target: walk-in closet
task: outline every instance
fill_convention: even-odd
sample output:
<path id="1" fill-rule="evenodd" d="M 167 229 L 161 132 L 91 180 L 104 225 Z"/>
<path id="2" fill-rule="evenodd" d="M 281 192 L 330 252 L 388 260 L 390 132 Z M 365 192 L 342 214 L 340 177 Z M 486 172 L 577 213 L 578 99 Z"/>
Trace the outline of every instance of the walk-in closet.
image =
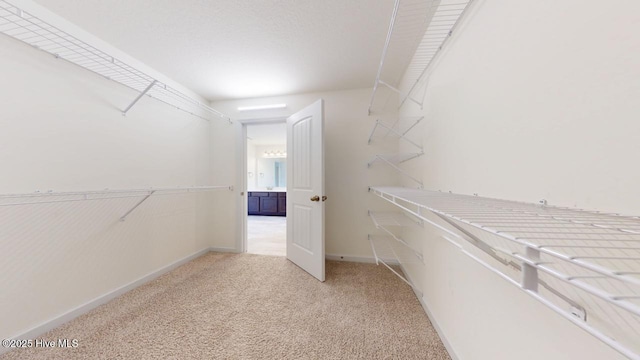
<path id="1" fill-rule="evenodd" d="M 0 359 L 231 359 L 640 360 L 640 170 L 637 165 L 640 154 L 640 2 L 632 0 L 348 0 L 184 0 L 0 0 Z"/>

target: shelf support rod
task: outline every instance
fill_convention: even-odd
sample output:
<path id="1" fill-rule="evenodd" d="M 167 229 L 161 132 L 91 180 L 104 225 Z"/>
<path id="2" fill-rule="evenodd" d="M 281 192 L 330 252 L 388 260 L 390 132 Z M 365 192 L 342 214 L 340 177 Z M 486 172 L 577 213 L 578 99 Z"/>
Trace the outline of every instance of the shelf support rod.
<path id="1" fill-rule="evenodd" d="M 539 277 L 537 268 L 533 266 L 526 262 L 522 262 L 522 283 L 521 285 L 524 289 L 529 290 L 534 292 L 538 292 Z M 525 252 L 526 250 L 526 257 L 532 261 L 536 262 L 540 261 L 540 252 L 532 247 L 527 246 Z"/>
<path id="2" fill-rule="evenodd" d="M 421 78 L 419 78 L 414 85 L 414 87 L 421 82 L 419 81 L 424 81 L 424 84 L 422 85 L 424 89 L 422 96 L 422 102 L 420 102 L 412 97 L 411 94 L 414 90 L 413 86 L 403 99 L 398 107 L 398 109 L 402 108 L 402 107 L 407 100 L 409 100 L 414 103 L 420 106 L 420 109 L 423 109 L 425 99 L 427 91 L 428 83 L 428 77 L 425 81 Z M 423 76 L 423 74 L 420 75 Z"/>
<path id="3" fill-rule="evenodd" d="M 402 135 L 405 135 L 410 131 L 418 124 L 424 119 L 424 116 L 422 116 L 415 121 L 409 128 L 402 133 Z"/>
<path id="4" fill-rule="evenodd" d="M 382 80 L 379 80 L 379 83 L 385 86 L 391 90 L 399 94 L 400 94 L 400 90 L 393 86 Z"/>
<path id="5" fill-rule="evenodd" d="M 395 134 L 402 139 L 413 145 L 418 148 L 418 149 L 423 150 L 422 146 L 413 141 L 409 139 L 405 136 L 406 132 L 402 133 L 399 132 L 383 123 L 379 122 L 378 122 L 376 126 L 378 125 L 386 129 L 391 133 Z M 371 142 L 371 136 L 370 138 L 369 142 L 370 140 Z M 411 126 L 415 126 L 415 124 Z"/>
<path id="6" fill-rule="evenodd" d="M 144 91 L 139 94 L 133 101 L 122 113 L 123 116 L 126 116 L 127 112 L 144 96 L 147 92 L 151 90 L 151 89 L 157 82 L 157 80 L 153 80 L 147 87 Z"/>
<path id="7" fill-rule="evenodd" d="M 419 184 L 419 188 L 422 189 L 423 187 L 422 181 L 419 180 L 414 177 L 403 170 L 399 167 L 392 163 L 392 162 L 381 156 L 377 156 L 377 158 L 383 161 L 400 173 L 408 177 L 412 180 Z M 371 163 L 368 165 L 371 166 Z"/>
<path id="8" fill-rule="evenodd" d="M 425 154 L 424 153 L 422 150 L 420 153 L 417 153 L 412 156 L 409 157 L 400 161 L 399 162 L 399 163 L 403 163 L 410 160 L 414 159 Z"/>
<path id="9" fill-rule="evenodd" d="M 521 269 L 518 265 L 508 261 L 497 255 L 493 248 L 488 244 L 472 234 L 454 222 L 450 219 L 438 213 L 432 212 L 435 215 L 463 234 L 459 237 L 465 240 L 472 244 L 485 253 L 493 258 L 497 261 L 506 266 L 511 266 L 519 270 Z"/>
<path id="10" fill-rule="evenodd" d="M 368 144 L 371 144 L 372 139 L 375 133 L 377 128 L 380 124 L 380 120 L 376 120 L 376 123 L 371 132 L 368 140 Z"/>
<path id="11" fill-rule="evenodd" d="M 409 96 L 408 99 L 409 100 L 420 106 L 421 110 L 423 107 L 423 103 L 420 102 L 414 99 L 413 97 Z"/>
<path id="12" fill-rule="evenodd" d="M 127 216 L 130 214 L 137 208 L 141 205 L 150 197 L 155 193 L 155 190 L 153 190 L 142 199 L 128 211 L 122 216 L 120 217 L 120 221 L 123 222 L 125 221 Z"/>

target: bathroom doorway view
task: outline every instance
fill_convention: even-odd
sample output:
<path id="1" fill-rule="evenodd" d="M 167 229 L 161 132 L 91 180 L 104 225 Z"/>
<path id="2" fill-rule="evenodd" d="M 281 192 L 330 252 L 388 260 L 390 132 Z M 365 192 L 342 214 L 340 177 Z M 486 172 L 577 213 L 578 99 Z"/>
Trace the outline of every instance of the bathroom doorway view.
<path id="1" fill-rule="evenodd" d="M 246 151 L 247 157 L 247 244 L 246 248 L 248 253 L 279 256 L 286 256 L 286 193 L 287 185 L 286 122 L 273 124 L 247 125 L 247 147 Z"/>

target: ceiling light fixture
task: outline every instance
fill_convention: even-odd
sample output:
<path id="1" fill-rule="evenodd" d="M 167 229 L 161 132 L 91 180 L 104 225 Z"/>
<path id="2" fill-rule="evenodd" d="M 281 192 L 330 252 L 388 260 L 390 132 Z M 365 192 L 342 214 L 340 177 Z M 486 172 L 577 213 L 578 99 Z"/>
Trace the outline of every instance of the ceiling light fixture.
<path id="1" fill-rule="evenodd" d="M 267 110 L 276 109 L 280 109 L 285 108 L 288 106 L 285 104 L 272 104 L 270 105 L 249 106 L 242 107 L 238 107 L 237 110 L 242 112 L 243 111 Z"/>

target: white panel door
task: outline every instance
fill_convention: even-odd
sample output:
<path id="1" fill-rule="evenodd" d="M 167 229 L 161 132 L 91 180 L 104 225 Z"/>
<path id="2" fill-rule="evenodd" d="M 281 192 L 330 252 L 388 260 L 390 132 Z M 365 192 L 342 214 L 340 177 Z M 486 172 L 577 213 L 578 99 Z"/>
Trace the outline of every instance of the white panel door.
<path id="1" fill-rule="evenodd" d="M 324 209 L 324 155 L 323 132 L 323 101 L 321 99 L 287 119 L 287 258 L 294 263 L 321 281 L 325 280 Z"/>

